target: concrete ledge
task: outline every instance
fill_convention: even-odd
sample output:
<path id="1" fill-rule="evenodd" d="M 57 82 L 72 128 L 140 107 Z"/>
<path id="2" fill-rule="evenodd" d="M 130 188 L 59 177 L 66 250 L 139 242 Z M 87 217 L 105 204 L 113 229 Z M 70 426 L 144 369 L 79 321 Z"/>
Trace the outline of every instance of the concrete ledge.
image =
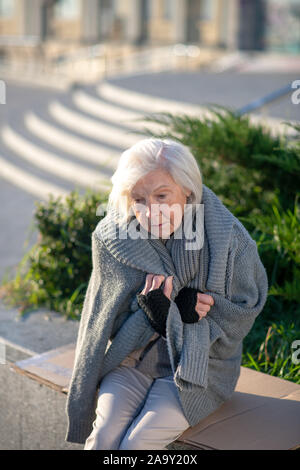
<path id="1" fill-rule="evenodd" d="M 300 385 L 243 367 L 241 367 L 241 373 L 233 397 L 200 423 L 184 432 L 178 439 L 166 448 L 172 450 L 202 449 L 236 450 L 284 450 L 300 448 Z M 5 404 L 7 428 L 13 431 L 13 435 L 10 441 L 22 448 L 45 448 L 49 449 L 82 448 L 82 446 L 69 444 L 64 441 L 66 422 L 64 407 L 73 365 L 75 348 L 74 343 L 10 364 L 9 371 L 4 372 L 7 378 L 1 383 L 9 383 L 10 391 Z M 19 435 L 24 433 L 28 436 L 21 443 Z M 9 409 L 18 414 L 18 420 L 8 412 Z M 26 403 L 26 408 L 20 407 L 20 403 Z M 16 423 L 22 423 L 20 428 Z"/>
<path id="2" fill-rule="evenodd" d="M 0 439 L 0 450 L 79 450 L 83 449 L 83 445 L 67 443 L 64 439 L 67 425 L 65 413 L 65 409 L 66 395 L 57 391 L 50 387 L 36 380 L 30 380 L 26 374 L 15 373 L 13 369 L 13 364 L 9 363 L 0 366 L 0 380 L 2 385 L 1 396 L 1 416 Z"/>

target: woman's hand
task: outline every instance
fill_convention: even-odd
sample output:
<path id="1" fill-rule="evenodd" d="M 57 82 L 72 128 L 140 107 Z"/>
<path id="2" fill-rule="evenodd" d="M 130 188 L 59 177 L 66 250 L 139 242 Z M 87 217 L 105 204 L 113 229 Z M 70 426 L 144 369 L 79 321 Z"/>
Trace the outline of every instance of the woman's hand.
<path id="1" fill-rule="evenodd" d="M 166 276 L 153 274 L 148 274 L 146 277 L 145 285 L 143 291 L 142 289 L 141 294 L 145 295 L 150 291 L 157 289 L 160 287 Z M 164 295 L 170 300 L 171 300 L 171 295 L 173 287 L 172 283 L 173 277 L 174 276 L 168 276 L 166 279 L 165 284 L 163 290 Z"/>
<path id="2" fill-rule="evenodd" d="M 182 321 L 185 323 L 194 323 L 199 321 L 206 316 L 214 302 L 214 299 L 210 295 L 204 294 L 200 292 L 196 289 L 191 287 L 186 286 L 181 289 L 178 294 L 174 300 L 178 308 L 181 315 Z"/>
<path id="3" fill-rule="evenodd" d="M 195 311 L 198 315 L 198 321 L 205 317 L 209 311 L 212 305 L 214 305 L 214 300 L 212 296 L 203 293 L 197 292 L 196 302 L 195 307 Z M 144 288 L 141 292 L 141 294 L 145 295 L 149 292 L 159 288 L 163 282 L 166 276 L 153 274 L 147 274 Z M 173 276 L 168 276 L 165 281 L 165 284 L 163 290 L 164 295 L 170 300 L 173 287 L 172 283 L 173 279 Z"/>
<path id="4" fill-rule="evenodd" d="M 205 294 L 201 293 L 197 293 L 197 301 L 195 309 L 199 316 L 199 320 L 205 317 L 209 311 L 212 305 L 214 305 L 214 300 L 212 296 Z"/>
<path id="5" fill-rule="evenodd" d="M 171 299 L 170 301 L 173 286 L 172 285 L 172 276 L 169 276 L 166 280 L 163 290 L 159 288 L 166 277 L 162 275 L 149 274 L 146 276 L 145 287 L 137 296 L 138 305 L 143 309 L 147 316 L 150 323 L 155 330 L 164 337 L 166 337 L 166 320 L 170 305 Z"/>

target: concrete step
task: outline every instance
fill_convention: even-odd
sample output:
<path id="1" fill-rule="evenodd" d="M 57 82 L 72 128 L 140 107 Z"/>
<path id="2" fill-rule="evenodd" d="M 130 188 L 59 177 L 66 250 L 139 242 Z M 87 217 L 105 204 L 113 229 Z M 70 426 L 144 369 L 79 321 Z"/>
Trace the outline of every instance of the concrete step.
<path id="1" fill-rule="evenodd" d="M 68 196 L 69 193 L 70 192 L 56 185 L 49 183 L 47 180 L 39 178 L 35 176 L 30 172 L 24 171 L 20 167 L 10 163 L 4 157 L 0 156 L 0 176 L 6 180 L 17 186 L 23 190 L 33 195 L 37 198 L 45 201 L 49 199 L 49 195 L 52 194 L 56 198 L 60 197 L 64 198 Z"/>
<path id="2" fill-rule="evenodd" d="M 110 101 L 113 103 L 121 104 L 130 109 L 135 109 L 145 113 L 155 113 L 159 112 L 182 113 L 197 117 L 207 115 L 209 115 L 208 111 L 203 107 L 190 104 L 181 103 L 174 100 L 168 100 L 145 94 L 135 92 L 107 82 L 98 84 L 97 91 L 100 97 Z"/>
<path id="3" fill-rule="evenodd" d="M 52 191 L 55 195 L 65 194 L 65 180 L 69 189 L 73 189 L 70 185 L 77 185 L 81 187 L 90 187 L 107 191 L 111 188 L 110 178 L 117 166 L 121 152 L 135 143 L 143 135 L 133 133 L 135 126 L 132 120 L 142 118 L 142 113 L 133 109 L 126 110 L 127 102 L 116 105 L 109 102 L 110 96 L 101 99 L 98 93 L 98 88 L 92 87 L 85 87 L 89 91 L 93 90 L 93 95 L 88 96 L 82 92 L 60 94 L 58 99 L 49 102 L 47 106 L 43 105 L 33 106 L 32 110 L 16 116 L 12 115 L 9 124 L 4 125 L 1 131 L 4 147 L 1 153 L 3 163 L 1 175 L 13 183 L 14 163 L 6 157 L 7 149 L 17 157 L 17 167 L 23 159 L 27 164 L 27 169 L 20 167 L 16 173 L 16 184 L 43 199 Z M 84 112 L 76 110 L 76 102 L 87 105 Z M 97 119 L 87 112 L 92 108 L 97 115 Z M 42 178 L 35 174 L 37 169 L 43 172 Z M 84 163 L 83 165 L 73 160 L 77 159 Z M 47 175 L 51 175 L 53 181 L 49 181 Z"/>
<path id="4" fill-rule="evenodd" d="M 86 189 L 81 186 L 75 184 L 71 181 L 63 178 L 63 174 L 59 175 L 50 173 L 45 169 L 32 163 L 30 159 L 26 159 L 19 155 L 14 149 L 6 145 L 5 141 L 1 137 L 0 142 L 0 153 L 2 160 L 1 174 L 3 178 L 21 188 L 43 200 L 47 199 L 46 195 L 48 192 L 47 185 L 51 186 L 51 190 L 53 190 L 53 194 L 64 194 L 68 193 L 76 188 L 82 194 Z M 31 137 L 26 129 L 22 120 L 15 120 L 14 126 L 11 125 L 9 120 L 0 130 L 0 136 L 6 125 L 26 141 L 32 142 Z M 50 149 L 42 145 L 42 150 L 52 153 Z M 34 144 L 39 148 L 40 142 L 36 138 Z M 54 155 L 58 157 L 65 158 L 65 155 Z M 14 181 L 14 172 L 16 176 Z"/>
<path id="5" fill-rule="evenodd" d="M 154 132 L 161 130 L 161 126 L 154 123 L 146 123 L 144 120 L 145 113 L 140 112 L 127 109 L 118 105 L 110 103 L 102 98 L 95 96 L 83 90 L 74 92 L 72 97 L 75 106 L 82 112 L 95 117 L 120 125 L 125 125 L 129 128 L 135 130 L 143 130 L 147 125 L 147 128 Z"/>
<path id="6" fill-rule="evenodd" d="M 24 118 L 25 125 L 28 131 L 40 139 L 62 151 L 73 155 L 87 162 L 104 166 L 115 172 L 120 153 L 112 150 L 103 145 L 93 143 L 86 139 L 78 137 L 72 133 L 66 131 L 57 124 L 50 123 L 36 113 L 31 112 L 27 112 Z"/>
<path id="7" fill-rule="evenodd" d="M 110 179 L 116 168 L 122 148 L 112 145 L 101 145 L 99 141 L 87 137 L 83 138 L 74 130 L 71 134 L 68 128 L 58 122 L 49 115 L 48 108 L 52 96 L 58 102 L 67 98 L 72 104 L 72 91 L 64 93 L 50 94 L 45 93 L 47 99 L 31 100 L 30 105 L 30 112 L 28 116 L 29 103 L 21 101 L 21 106 L 18 100 L 18 112 L 13 112 L 9 109 L 6 117 L 2 119 L 3 124 L 1 131 L 3 139 L 0 143 L 1 173 L 2 178 L 33 195 L 39 199 L 46 200 L 51 192 L 56 197 L 60 195 L 64 196 L 75 188 L 82 194 L 87 187 L 108 191 L 111 187 Z"/>
<path id="8" fill-rule="evenodd" d="M 109 180 L 81 165 L 70 162 L 60 158 L 54 154 L 44 150 L 40 147 L 26 139 L 9 126 L 7 125 L 2 128 L 1 132 L 2 140 L 7 146 L 21 157 L 30 162 L 31 164 L 41 168 L 46 171 L 59 177 L 70 181 L 74 184 L 99 190 L 108 191 L 111 186 Z"/>
<path id="9" fill-rule="evenodd" d="M 90 118 L 85 116 L 79 112 L 76 112 L 65 106 L 61 103 L 56 101 L 49 104 L 49 113 L 58 123 L 63 125 L 73 131 L 77 131 L 85 137 L 91 137 L 105 144 L 115 144 L 117 141 L 119 146 L 125 149 L 130 147 L 135 144 L 137 140 L 142 139 L 141 135 L 136 134 L 129 130 L 126 133 L 120 130 L 112 124 L 107 125 L 100 122 L 93 118 Z"/>
<path id="10" fill-rule="evenodd" d="M 21 119 L 17 120 L 9 119 L 6 123 L 25 139 L 33 143 L 44 150 L 49 152 L 64 160 L 74 163 L 79 163 L 91 170 L 95 170 L 106 179 L 110 179 L 115 170 L 117 163 L 110 159 L 111 156 L 118 160 L 122 150 L 108 145 L 103 145 L 103 151 L 100 155 L 98 151 L 102 144 L 90 138 L 84 138 L 84 143 L 95 145 L 97 146 L 97 152 L 91 154 L 85 153 L 76 146 L 77 152 L 71 152 L 67 145 L 58 147 L 55 140 L 52 140 L 46 132 L 48 130 L 50 134 L 52 128 L 60 133 L 60 138 L 67 137 L 64 133 L 70 134 L 69 130 L 62 125 L 58 124 L 49 114 L 48 109 L 34 111 L 34 116 L 37 117 L 37 121 L 42 123 L 43 130 L 40 135 L 37 131 L 34 133 L 27 127 L 26 118 L 27 113 L 25 112 Z M 72 132 L 71 137 L 79 138 L 81 144 L 82 138 L 77 132 Z"/>

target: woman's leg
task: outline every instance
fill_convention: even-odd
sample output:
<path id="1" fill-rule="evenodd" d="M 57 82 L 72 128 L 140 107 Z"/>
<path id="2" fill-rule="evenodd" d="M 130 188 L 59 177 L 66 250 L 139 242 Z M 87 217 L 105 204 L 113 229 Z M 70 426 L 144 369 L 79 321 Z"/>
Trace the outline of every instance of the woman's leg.
<path id="1" fill-rule="evenodd" d="M 112 371 L 105 375 L 100 384 L 96 413 L 96 418 L 93 424 L 93 429 L 90 435 L 85 442 L 84 450 L 117 450 L 121 440 L 128 427 L 142 407 L 149 389 L 153 382 L 152 378 L 131 367 L 120 365 Z"/>
<path id="2" fill-rule="evenodd" d="M 174 381 L 172 376 L 160 378 L 155 379 L 147 397 L 143 407 L 140 412 L 131 424 L 121 442 L 119 450 L 156 450 L 165 449 L 167 445 L 175 440 L 190 426 L 183 413 Z"/>

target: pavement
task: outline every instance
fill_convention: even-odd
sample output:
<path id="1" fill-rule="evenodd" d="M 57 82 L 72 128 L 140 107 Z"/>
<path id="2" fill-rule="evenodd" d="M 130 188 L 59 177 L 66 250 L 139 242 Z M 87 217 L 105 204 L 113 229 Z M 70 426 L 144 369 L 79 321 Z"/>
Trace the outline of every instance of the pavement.
<path id="1" fill-rule="evenodd" d="M 31 355 L 39 354 L 68 344 L 75 343 L 78 331 L 79 322 L 74 320 L 68 320 L 58 313 L 45 309 L 41 309 L 30 312 L 23 316 L 21 316 L 16 308 L 10 308 L 0 302 L 0 342 L 3 342 L 18 349 L 24 350 Z"/>

